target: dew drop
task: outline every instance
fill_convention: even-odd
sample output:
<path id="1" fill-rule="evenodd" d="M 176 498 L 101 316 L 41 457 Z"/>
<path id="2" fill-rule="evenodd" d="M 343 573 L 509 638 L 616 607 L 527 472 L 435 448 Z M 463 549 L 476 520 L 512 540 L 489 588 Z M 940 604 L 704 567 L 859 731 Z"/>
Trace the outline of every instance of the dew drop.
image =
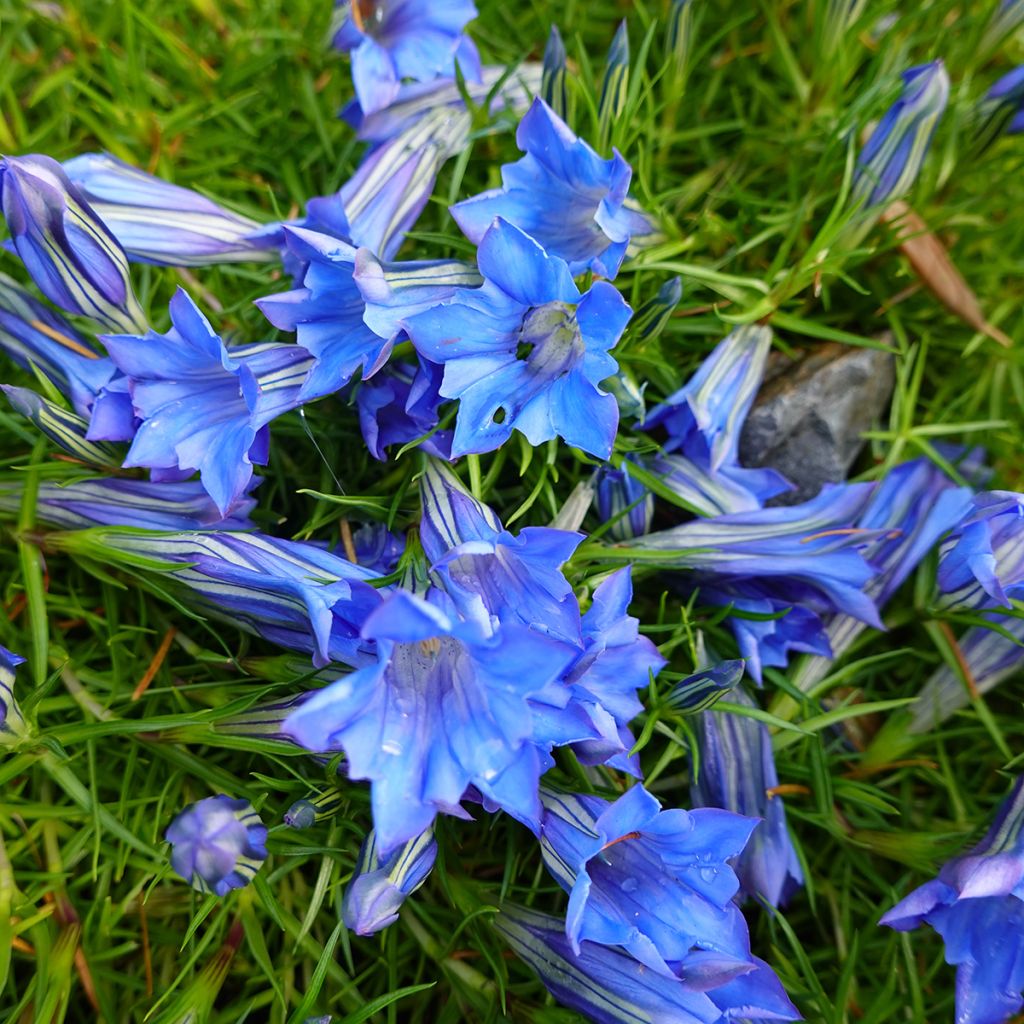
<path id="1" fill-rule="evenodd" d="M 390 740 L 383 743 L 381 747 L 382 752 L 396 757 L 402 753 L 402 748 L 400 744 L 392 740 Z"/>
<path id="2" fill-rule="evenodd" d="M 636 878 L 632 877 L 625 877 L 620 884 L 622 890 L 627 893 L 633 893 L 638 887 L 638 882 Z"/>

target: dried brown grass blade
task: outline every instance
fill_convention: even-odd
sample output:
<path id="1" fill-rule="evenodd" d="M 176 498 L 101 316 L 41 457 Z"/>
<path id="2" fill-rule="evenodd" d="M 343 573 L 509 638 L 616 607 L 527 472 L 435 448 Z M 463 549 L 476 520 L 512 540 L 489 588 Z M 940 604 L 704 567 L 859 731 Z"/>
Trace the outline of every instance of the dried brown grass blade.
<path id="1" fill-rule="evenodd" d="M 988 322 L 975 294 L 957 269 L 945 247 L 936 235 L 929 230 L 924 220 L 901 199 L 890 204 L 882 215 L 882 220 L 892 228 L 901 248 L 919 279 L 945 307 L 971 327 L 1006 347 L 1011 346 L 1012 341 L 1005 333 Z"/>

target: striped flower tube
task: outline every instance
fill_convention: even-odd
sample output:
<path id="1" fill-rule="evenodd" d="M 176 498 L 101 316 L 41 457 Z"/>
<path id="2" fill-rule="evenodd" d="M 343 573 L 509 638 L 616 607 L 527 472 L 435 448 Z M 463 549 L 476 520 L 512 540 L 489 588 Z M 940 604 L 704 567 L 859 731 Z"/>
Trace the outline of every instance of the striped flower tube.
<path id="1" fill-rule="evenodd" d="M 333 818 L 348 798 L 342 790 L 333 787 L 310 798 L 302 798 L 294 802 L 283 815 L 283 822 L 292 829 L 303 829 L 308 828 L 321 821 Z"/>
<path id="2" fill-rule="evenodd" d="M 947 104 L 950 87 L 949 77 L 941 60 L 914 67 L 903 73 L 903 89 L 900 97 L 884 116 L 872 133 L 859 156 L 852 191 L 852 200 L 865 208 L 875 207 L 903 197 L 913 187 L 929 148 L 936 125 Z"/>
<path id="3" fill-rule="evenodd" d="M 564 120 L 567 116 L 566 69 L 566 53 L 563 41 L 556 25 L 552 25 L 544 53 L 540 95 L 557 116 Z"/>
<path id="4" fill-rule="evenodd" d="M 148 571 L 161 586 L 171 585 L 189 592 L 198 610 L 286 648 L 311 654 L 314 665 L 321 667 L 333 661 L 356 666 L 372 660 L 372 646 L 359 636 L 367 615 L 381 602 L 380 593 L 370 584 L 380 576 L 312 543 L 284 540 L 253 533 L 206 531 L 167 533 L 99 527 L 92 530 L 48 534 L 47 545 L 111 567 Z"/>
<path id="5" fill-rule="evenodd" d="M 86 529 L 96 526 L 130 527 L 143 530 L 180 531 L 214 527 L 226 531 L 253 529 L 248 516 L 257 502 L 247 495 L 229 518 L 223 518 L 198 481 L 162 482 L 121 478 L 99 477 L 88 479 L 75 479 L 65 484 L 46 480 L 39 485 L 35 515 L 40 523 L 62 530 Z M 18 484 L 1 483 L 0 488 L 0 511 L 16 515 L 22 499 L 22 488 Z"/>
<path id="6" fill-rule="evenodd" d="M 62 168 L 133 261 L 159 265 L 182 266 L 200 266 L 232 262 L 273 260 L 277 258 L 273 234 L 264 225 L 230 211 L 192 190 L 175 185 L 147 173 L 108 154 L 87 153 L 65 162 Z"/>
<path id="7" fill-rule="evenodd" d="M 977 105 L 974 115 L 974 127 L 971 141 L 975 156 L 983 153 L 1004 134 L 1012 134 L 1019 130 L 1016 123 L 1024 110 L 1024 66 L 1019 66 L 1000 78 L 986 93 Z"/>
<path id="8" fill-rule="evenodd" d="M 718 1024 L 724 1020 L 799 1020 L 799 1015 L 771 969 L 755 956 L 751 958 L 751 971 L 724 985 L 704 991 L 701 957 L 683 981 L 655 972 L 633 958 L 613 948 L 590 942 L 582 942 L 579 954 L 575 954 L 565 933 L 564 920 L 508 903 L 492 919 L 495 928 L 519 958 L 531 967 L 558 1002 L 600 1024 Z"/>
<path id="9" fill-rule="evenodd" d="M 51 302 L 67 312 L 87 317 L 108 330 L 129 331 L 145 329 L 145 317 L 132 288 L 127 258 L 118 241 L 93 210 L 81 190 L 71 182 L 59 163 L 43 155 L 4 158 L 0 163 L 0 200 L 15 249 L 39 288 Z"/>
<path id="10" fill-rule="evenodd" d="M 124 452 L 111 444 L 87 440 L 89 422 L 77 414 L 50 401 L 30 389 L 0 384 L 0 388 L 8 399 L 12 407 L 30 421 L 46 436 L 69 454 L 80 461 L 111 469 L 118 469 L 123 462 Z"/>
<path id="11" fill-rule="evenodd" d="M 365 936 L 376 933 L 397 920 L 399 910 L 406 899 L 424 884 L 433 867 L 437 852 L 434 830 L 430 827 L 416 837 L 399 847 L 381 861 L 375 832 L 371 830 L 362 845 L 352 878 L 344 896 L 342 918 L 347 927 L 358 935 Z"/>
<path id="12" fill-rule="evenodd" d="M 25 662 L 24 658 L 0 646 L 0 745 L 15 742 L 26 735 L 27 727 L 14 695 L 15 675 L 17 667 Z"/>
<path id="13" fill-rule="evenodd" d="M 620 23 L 608 52 L 605 74 L 602 81 L 601 92 L 598 107 L 600 123 L 602 127 L 602 135 L 606 136 L 611 127 L 622 115 L 625 105 L 629 85 L 630 67 L 630 54 L 627 24 L 625 20 Z"/>
<path id="14" fill-rule="evenodd" d="M 267 857 L 266 842 L 267 830 L 258 814 L 247 800 L 235 800 L 221 794 L 194 803 L 181 812 L 166 830 L 165 837 L 171 845 L 171 863 L 177 873 L 199 891 L 224 896 L 232 889 L 242 888 L 250 883 Z"/>
<path id="15" fill-rule="evenodd" d="M 721 662 L 689 676 L 674 684 L 663 701 L 664 706 L 682 715 L 693 715 L 709 709 L 720 699 L 734 689 L 741 682 L 746 664 L 743 658 Z"/>
<path id="16" fill-rule="evenodd" d="M 98 393 L 117 372 L 110 359 L 101 356 L 61 317 L 36 299 L 11 278 L 0 273 L 0 350 L 21 367 L 38 371 L 68 398 L 76 412 L 83 417 L 89 414 Z"/>

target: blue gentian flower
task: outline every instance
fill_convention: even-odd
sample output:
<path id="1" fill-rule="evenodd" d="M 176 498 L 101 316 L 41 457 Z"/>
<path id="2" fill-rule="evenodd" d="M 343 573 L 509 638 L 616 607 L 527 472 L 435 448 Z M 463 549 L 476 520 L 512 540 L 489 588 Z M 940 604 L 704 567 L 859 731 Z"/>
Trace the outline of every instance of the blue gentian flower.
<path id="1" fill-rule="evenodd" d="M 493 920 L 496 929 L 520 958 L 534 969 L 553 996 L 565 1007 L 578 1011 L 599 1024 L 621 1024 L 625 1022 L 672 1022 L 676 1024 L 718 1024 L 730 1020 L 773 1021 L 801 1019 L 772 970 L 762 961 L 752 956 L 753 970 L 725 984 L 709 987 L 706 977 L 709 958 L 714 971 L 715 958 L 699 952 L 690 955 L 690 963 L 683 966 L 681 980 L 656 972 L 625 953 L 596 943 L 582 942 L 579 954 L 574 953 L 561 919 L 507 904 Z"/>
<path id="2" fill-rule="evenodd" d="M 421 358 L 416 364 L 404 363 L 390 364 L 359 387 L 356 397 L 360 426 L 364 440 L 371 454 L 380 461 L 387 461 L 386 449 L 393 445 L 411 442 L 433 431 L 419 446 L 425 453 L 446 459 L 450 457 L 452 434 L 449 430 L 434 431 L 439 419 L 438 408 L 443 402 L 438 391 L 444 370 L 439 366 Z"/>
<path id="3" fill-rule="evenodd" d="M 114 446 L 88 440 L 89 421 L 74 412 L 43 397 L 30 389 L 0 384 L 0 388 L 14 409 L 31 422 L 46 436 L 75 458 L 84 463 L 90 463 L 111 470 L 120 468 L 124 454 Z"/>
<path id="4" fill-rule="evenodd" d="M 791 488 L 791 484 L 775 470 L 741 467 L 738 454 L 740 433 L 760 386 L 773 337 L 769 327 L 754 324 L 738 327 L 725 338 L 704 361 L 690 380 L 651 412 L 640 426 L 647 431 L 662 426 L 667 435 L 662 447 L 669 454 L 654 461 L 650 468 L 697 513 L 703 516 L 760 509 L 766 500 Z"/>
<path id="5" fill-rule="evenodd" d="M 171 863 L 177 873 L 200 891 L 224 896 L 232 889 L 244 888 L 252 880 L 267 856 L 266 843 L 267 830 L 251 804 L 245 800 L 235 800 L 223 794 L 197 801 L 181 812 L 166 830 L 165 837 L 172 846 Z"/>
<path id="6" fill-rule="evenodd" d="M 504 622 L 515 621 L 572 644 L 580 645 L 581 631 L 579 604 L 560 567 L 569 559 L 582 538 L 578 533 L 539 527 L 525 527 L 516 537 L 504 529 L 493 511 L 470 494 L 446 464 L 430 458 L 420 480 L 423 512 L 419 535 L 426 556 L 450 597 L 468 614 L 481 601 L 487 612 Z"/>
<path id="7" fill-rule="evenodd" d="M 373 646 L 361 639 L 360 632 L 370 612 L 380 604 L 382 594 L 370 584 L 380 576 L 312 543 L 273 538 L 253 532 L 222 532 L 206 530 L 167 533 L 109 528 L 97 531 L 50 534 L 48 540 L 58 549 L 75 551 L 82 547 L 113 564 L 161 566 L 160 583 L 187 592 L 197 611 L 234 624 L 275 644 L 311 655 L 314 665 L 321 667 L 333 661 L 355 666 L 373 661 Z"/>
<path id="8" fill-rule="evenodd" d="M 969 852 L 946 863 L 935 880 L 925 883 L 881 917 L 880 923 L 901 931 L 909 931 L 927 922 L 944 938 L 947 963 L 957 966 L 956 995 L 956 1021 L 960 1024 L 1001 1024 L 1018 1013 L 1024 1005 L 1024 866 L 1024 777 L 1018 777 L 985 837 Z"/>
<path id="9" fill-rule="evenodd" d="M 0 201 L 15 249 L 38 287 L 48 299 L 64 311 L 90 318 L 108 330 L 131 331 L 145 328 L 145 318 L 132 287 L 127 259 L 118 242 L 56 161 L 40 154 L 0 159 Z"/>
<path id="10" fill-rule="evenodd" d="M 150 331 L 143 335 L 106 335 L 103 339 L 113 361 L 126 376 L 135 413 L 141 421 L 124 465 L 199 472 L 204 486 L 224 516 L 244 494 L 253 475 L 253 463 L 267 462 L 270 420 L 299 405 L 298 393 L 312 360 L 306 351 L 291 345 L 252 345 L 229 351 L 187 294 L 179 289 L 170 302 L 172 327 L 165 335 Z"/>
<path id="11" fill-rule="evenodd" d="M 524 158 L 502 167 L 503 188 L 489 191 L 450 207 L 454 219 L 470 240 L 479 245 L 497 216 L 535 239 L 548 253 L 565 260 L 574 276 L 588 269 L 605 278 L 615 278 L 633 234 L 647 234 L 650 228 L 647 220 L 625 205 L 631 178 L 631 168 L 616 150 L 609 160 L 602 159 L 586 142 L 576 137 L 558 115 L 539 97 L 519 124 L 516 139 Z"/>
<path id="12" fill-rule="evenodd" d="M 630 316 L 629 307 L 612 285 L 599 281 L 582 297 L 564 260 L 547 254 L 537 242 L 499 217 L 485 235 L 478 250 L 478 265 L 486 281 L 481 288 L 459 290 L 449 302 L 404 321 L 415 348 L 425 357 L 446 367 L 440 391 L 444 397 L 461 399 L 452 449 L 453 456 L 495 450 L 518 428 L 535 447 L 557 436 L 597 457 L 608 458 L 619 422 L 615 398 L 600 389 L 600 382 L 616 372 L 618 366 L 609 351 L 616 344 Z"/>
<path id="13" fill-rule="evenodd" d="M 1003 134 L 1014 134 L 1015 123 L 1024 113 L 1024 66 L 1019 66 L 1003 76 L 988 90 L 975 109 L 972 143 L 975 154 L 981 154 Z"/>
<path id="14" fill-rule="evenodd" d="M 802 869 L 788 833 L 783 800 L 771 792 L 778 784 L 770 734 L 762 722 L 740 714 L 709 710 L 698 717 L 699 772 L 690 786 L 693 803 L 699 807 L 718 807 L 761 820 L 743 851 L 733 864 L 745 895 L 759 897 L 774 907 L 783 905 L 803 883 Z M 754 702 L 740 689 L 729 695 L 733 703 L 754 708 Z"/>
<path id="15" fill-rule="evenodd" d="M 540 95 L 556 117 L 564 121 L 568 106 L 566 87 L 566 66 L 567 56 L 563 41 L 556 25 L 552 25 L 544 52 L 542 77 Z"/>
<path id="16" fill-rule="evenodd" d="M 215 527 L 220 530 L 250 530 L 252 526 L 249 516 L 257 501 L 247 494 L 237 503 L 231 517 L 224 519 L 199 481 L 163 482 L 107 477 L 76 479 L 64 484 L 46 481 L 39 484 L 36 513 L 39 522 L 63 530 L 86 529 L 95 526 L 119 526 L 150 530 L 179 531 Z M 22 489 L 14 485 L 0 484 L 0 508 L 17 509 Z"/>
<path id="17" fill-rule="evenodd" d="M 426 601 L 404 591 L 395 591 L 367 618 L 361 636 L 377 643 L 376 663 L 345 677 L 316 694 L 288 719 L 286 729 L 298 743 L 314 751 L 337 745 L 345 749 L 351 778 L 371 780 L 373 817 L 381 857 L 387 857 L 402 844 L 424 832 L 438 812 L 465 815 L 458 804 L 471 784 L 489 801 L 536 830 L 541 816 L 537 788 L 541 766 L 540 755 L 534 743 L 527 698 L 554 685 L 573 657 L 573 649 L 517 624 L 505 624 L 494 630 L 484 614 L 472 620 L 459 617 L 451 603 L 435 590 Z"/>
<path id="18" fill-rule="evenodd" d="M 1001 0 L 993 14 L 979 45 L 980 55 L 987 57 L 1001 43 L 1024 24 L 1024 2 L 1020 0 Z"/>
<path id="19" fill-rule="evenodd" d="M 0 744 L 16 741 L 25 735 L 26 729 L 25 721 L 14 695 L 15 673 L 18 666 L 25 663 L 26 659 L 12 652 L 0 645 Z"/>
<path id="20" fill-rule="evenodd" d="M 949 97 L 950 81 L 942 61 L 937 61 L 914 67 L 903 73 L 903 89 L 900 97 L 887 112 L 872 133 L 859 156 L 851 195 L 853 200 L 867 207 L 874 207 L 902 197 L 910 190 L 917 178 L 938 121 L 945 109 Z"/>
<path id="21" fill-rule="evenodd" d="M 301 391 L 303 402 L 334 392 L 344 386 L 361 367 L 363 378 L 371 376 L 384 365 L 402 330 L 401 323 L 404 317 L 450 298 L 457 287 L 479 283 L 480 277 L 471 267 L 456 261 L 424 261 L 384 265 L 366 249 L 357 249 L 328 235 L 300 228 L 289 228 L 286 233 L 289 249 L 306 264 L 302 288 L 258 299 L 256 304 L 275 327 L 297 333 L 297 341 L 315 360 Z"/>
<path id="22" fill-rule="evenodd" d="M 438 847 L 431 827 L 424 832 L 401 846 L 384 859 L 380 857 L 375 834 L 372 830 L 364 841 L 350 882 L 344 896 L 342 918 L 347 927 L 358 935 L 367 936 L 382 930 L 397 920 L 398 912 L 405 900 L 425 882 L 433 867 Z"/>
<path id="23" fill-rule="evenodd" d="M 64 320 L 5 275 L 0 274 L 0 348 L 16 363 L 24 368 L 35 367 L 49 379 L 81 416 L 89 416 L 99 392 L 117 372 L 109 359 L 102 357 Z"/>
<path id="24" fill-rule="evenodd" d="M 821 614 L 795 601 L 795 594 L 790 598 L 776 596 L 772 580 L 764 582 L 741 580 L 700 586 L 698 597 L 700 603 L 718 607 L 732 606 L 726 622 L 733 633 L 749 674 L 760 686 L 764 667 L 786 667 L 792 651 L 831 658 L 834 654 Z M 851 619 L 861 625 L 860 620 Z"/>
<path id="25" fill-rule="evenodd" d="M 453 77 L 456 61 L 466 79 L 478 79 L 480 74 L 479 57 L 473 44 L 463 33 L 464 27 L 477 13 L 471 0 L 342 0 L 337 4 L 340 16 L 333 41 L 335 48 L 352 54 L 352 75 L 358 101 L 365 114 L 387 107 L 397 98 L 403 80 L 426 82 L 441 76 Z"/>
<path id="26" fill-rule="evenodd" d="M 1011 607 L 1011 600 L 1024 596 L 1024 495 L 1016 492 L 994 491 L 980 493 L 973 498 L 973 507 L 942 547 L 937 582 L 942 595 L 938 604 L 945 608 Z"/>
<path id="27" fill-rule="evenodd" d="M 641 777 L 637 755 L 629 755 L 635 741 L 627 725 L 643 710 L 636 692 L 645 688 L 666 663 L 651 640 L 639 633 L 639 620 L 627 613 L 633 594 L 630 566 L 610 574 L 595 590 L 591 605 L 582 618 L 582 651 L 564 679 L 570 689 L 568 705 L 552 713 L 540 700 L 533 701 L 536 729 L 557 744 L 571 743 L 578 760 L 585 765 L 605 764 Z"/>
<path id="28" fill-rule="evenodd" d="M 108 154 L 88 153 L 64 162 L 64 171 L 122 247 L 129 258 L 138 262 L 175 266 L 199 266 L 229 262 L 273 260 L 276 256 L 274 237 L 259 223 L 228 210 L 194 191 L 166 182 Z"/>
<path id="29" fill-rule="evenodd" d="M 693 521 L 607 549 L 609 553 L 641 558 L 662 566 L 696 570 L 685 579 L 694 588 L 716 587 L 741 581 L 758 582 L 768 588 L 776 600 L 806 607 L 818 613 L 841 610 L 877 628 L 882 628 L 875 605 L 863 588 L 875 573 L 858 550 L 876 535 L 854 526 L 873 489 L 871 484 L 826 485 L 816 497 L 799 505 L 763 509 Z"/>
<path id="30" fill-rule="evenodd" d="M 964 517 L 971 505 L 971 488 L 956 486 L 943 470 L 929 459 L 921 458 L 897 465 L 878 484 L 856 524 L 858 528 L 875 532 L 875 537 L 864 546 L 863 555 L 876 570 L 876 575 L 865 584 L 865 591 L 881 610 L 942 536 Z M 828 618 L 825 631 L 830 652 L 816 651 L 826 657 L 838 658 L 849 648 L 865 627 L 863 622 L 841 612 Z M 792 678 L 794 685 L 807 692 L 828 673 L 829 661 L 813 657 L 799 665 Z M 961 472 L 970 472 L 969 460 L 961 463 Z M 964 452 L 950 452 L 955 458 Z"/>
<path id="31" fill-rule="evenodd" d="M 604 135 L 611 127 L 624 113 L 628 92 L 630 69 L 630 52 L 627 21 L 623 19 L 619 24 L 608 51 L 598 106 L 599 121 Z"/>
<path id="32" fill-rule="evenodd" d="M 650 491 L 624 468 L 617 470 L 605 464 L 597 472 L 596 502 L 598 514 L 602 521 L 611 524 L 607 533 L 612 540 L 623 541 L 649 533 L 654 513 L 654 499 Z M 637 461 L 628 455 L 625 461 L 632 462 Z"/>
<path id="33" fill-rule="evenodd" d="M 957 711 L 971 703 L 974 694 L 983 695 L 1019 672 L 1024 662 L 1024 617 L 987 614 L 987 618 L 999 627 L 999 631 L 982 626 L 972 626 L 956 640 L 959 657 L 971 683 L 965 683 L 963 668 L 958 672 L 945 663 L 934 671 L 909 709 L 911 716 L 906 732 L 920 734 L 940 725 Z"/>
<path id="34" fill-rule="evenodd" d="M 675 683 L 663 700 L 663 706 L 684 715 L 696 714 L 711 707 L 720 699 L 735 689 L 742 679 L 745 669 L 745 661 L 741 659 L 731 659 L 707 667 Z"/>
<path id="35" fill-rule="evenodd" d="M 357 564 L 382 575 L 387 575 L 394 572 L 405 549 L 404 538 L 392 532 L 382 523 L 366 523 L 353 532 L 352 537 Z"/>
<path id="36" fill-rule="evenodd" d="M 722 810 L 662 810 L 659 802 L 638 784 L 612 804 L 595 796 L 562 794 L 542 788 L 543 812 L 541 846 L 546 868 L 570 896 L 565 930 L 577 955 L 584 940 L 623 948 L 655 972 L 679 977 L 691 952 L 698 950 L 716 954 L 715 972 L 708 975 L 709 988 L 752 970 L 746 921 L 733 900 L 740 883 L 727 862 L 741 853 L 758 821 Z"/>

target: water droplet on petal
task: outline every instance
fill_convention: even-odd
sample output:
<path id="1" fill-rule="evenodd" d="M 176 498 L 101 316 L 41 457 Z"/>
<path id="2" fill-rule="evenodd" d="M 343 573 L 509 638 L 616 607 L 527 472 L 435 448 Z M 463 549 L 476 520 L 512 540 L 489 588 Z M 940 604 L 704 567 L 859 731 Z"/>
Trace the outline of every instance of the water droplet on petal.
<path id="1" fill-rule="evenodd" d="M 402 748 L 400 744 L 392 740 L 388 740 L 383 743 L 381 747 L 382 752 L 396 757 L 402 753 Z"/>
<path id="2" fill-rule="evenodd" d="M 623 891 L 627 893 L 633 893 L 638 887 L 638 882 L 636 878 L 632 877 L 626 877 L 621 881 L 620 886 Z"/>
<path id="3" fill-rule="evenodd" d="M 700 869 L 700 877 L 706 882 L 712 882 L 717 876 L 718 872 L 717 868 L 706 867 Z"/>

